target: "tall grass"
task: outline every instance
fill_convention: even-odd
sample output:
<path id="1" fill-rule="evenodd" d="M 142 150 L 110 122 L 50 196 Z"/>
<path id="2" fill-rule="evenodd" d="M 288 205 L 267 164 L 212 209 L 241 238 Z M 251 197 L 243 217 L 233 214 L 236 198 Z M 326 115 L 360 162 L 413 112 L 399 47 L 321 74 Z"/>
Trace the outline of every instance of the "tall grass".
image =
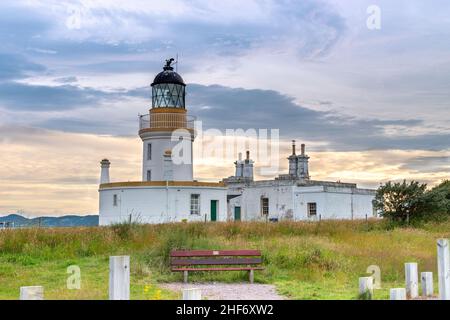
<path id="1" fill-rule="evenodd" d="M 256 274 L 256 282 L 275 284 L 281 293 L 292 298 L 356 298 L 358 277 L 366 274 L 367 267 L 374 264 L 380 266 L 385 286 L 401 284 L 403 280 L 403 262 L 417 261 L 421 270 L 435 271 L 435 240 L 440 237 L 450 237 L 450 221 L 424 224 L 416 228 L 399 228 L 385 221 L 370 220 L 366 221 L 322 221 L 318 223 L 298 222 L 263 223 L 184 223 L 156 225 L 123 224 L 106 227 L 50 229 L 38 228 L 7 230 L 0 232 L 0 298 L 14 298 L 20 284 L 39 281 L 47 284 L 50 294 L 56 297 L 105 298 L 108 267 L 108 256 L 126 254 L 131 256 L 133 281 L 135 298 L 143 298 L 139 293 L 140 286 L 170 281 L 181 281 L 181 275 L 170 272 L 169 262 L 170 251 L 174 249 L 258 249 L 262 251 L 265 270 Z M 87 288 L 91 293 L 82 290 L 75 294 L 64 291 L 65 268 L 72 264 L 80 264 Z M 222 281 L 227 282 L 246 281 L 247 274 L 238 272 L 223 273 L 192 273 L 192 281 Z M 387 292 L 382 291 L 378 297 L 385 297 Z M 163 293 L 163 297 L 172 297 L 169 293 Z M 51 274 L 58 274 L 54 280 Z"/>

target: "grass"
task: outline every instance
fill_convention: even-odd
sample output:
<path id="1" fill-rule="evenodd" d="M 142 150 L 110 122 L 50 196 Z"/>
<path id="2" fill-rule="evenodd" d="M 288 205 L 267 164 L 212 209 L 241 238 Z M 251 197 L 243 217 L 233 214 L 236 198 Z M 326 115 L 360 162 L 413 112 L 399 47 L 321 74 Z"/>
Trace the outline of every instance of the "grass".
<path id="1" fill-rule="evenodd" d="M 160 283 L 182 280 L 182 274 L 170 272 L 168 266 L 169 254 L 172 249 L 234 249 L 253 248 L 262 250 L 265 270 L 255 273 L 255 282 L 275 285 L 279 293 L 291 299 L 358 299 L 358 277 L 367 275 L 366 270 L 369 265 L 378 265 L 381 270 L 382 289 L 375 291 L 375 299 L 387 299 L 389 288 L 404 286 L 404 262 L 419 262 L 419 271 L 436 271 L 436 239 L 450 236 L 450 221 L 423 224 L 412 228 L 397 228 L 384 221 L 323 221 L 319 223 L 293 222 L 271 223 L 187 223 L 156 225 L 117 225 L 109 227 L 47 229 L 41 228 L 6 230 L 0 232 L 0 299 L 18 299 L 20 285 L 44 285 L 46 299 L 108 299 L 108 260 L 110 255 L 131 255 L 131 299 L 179 299 L 179 294 L 159 288 Z M 245 272 L 199 273 L 190 273 L 190 281 L 244 282 L 248 279 Z M 71 265 L 78 265 L 81 271 L 81 290 L 67 290 L 67 268 Z"/>

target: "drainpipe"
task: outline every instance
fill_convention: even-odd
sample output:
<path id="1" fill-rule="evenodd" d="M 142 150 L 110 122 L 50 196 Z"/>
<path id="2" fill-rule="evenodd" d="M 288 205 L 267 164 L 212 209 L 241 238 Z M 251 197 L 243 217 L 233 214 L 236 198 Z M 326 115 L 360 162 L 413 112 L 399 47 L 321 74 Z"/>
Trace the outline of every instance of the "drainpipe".
<path id="1" fill-rule="evenodd" d="M 169 211 L 168 213 L 169 205 L 169 198 L 168 200 L 169 192 L 169 187 L 168 180 L 166 180 L 166 219 L 169 219 Z"/>

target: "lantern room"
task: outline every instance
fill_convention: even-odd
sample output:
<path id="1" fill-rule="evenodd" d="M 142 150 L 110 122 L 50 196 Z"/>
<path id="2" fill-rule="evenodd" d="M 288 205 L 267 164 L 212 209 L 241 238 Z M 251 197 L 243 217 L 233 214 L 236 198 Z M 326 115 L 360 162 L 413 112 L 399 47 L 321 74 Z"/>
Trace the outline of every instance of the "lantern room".
<path id="1" fill-rule="evenodd" d="M 182 78 L 178 73 L 173 70 L 172 64 L 175 60 L 172 58 L 167 60 L 166 59 L 166 64 L 163 68 L 163 71 L 158 74 L 151 85 L 152 87 L 152 108 L 176 108 L 185 109 L 185 88 L 186 86 Z"/>

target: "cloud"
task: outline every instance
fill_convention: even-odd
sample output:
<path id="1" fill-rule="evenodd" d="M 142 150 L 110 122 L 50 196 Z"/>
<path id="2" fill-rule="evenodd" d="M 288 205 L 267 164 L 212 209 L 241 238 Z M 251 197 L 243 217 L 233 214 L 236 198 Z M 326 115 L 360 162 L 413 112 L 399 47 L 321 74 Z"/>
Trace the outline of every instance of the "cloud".
<path id="1" fill-rule="evenodd" d="M 189 112 L 202 121 L 205 128 L 229 129 L 280 129 L 280 134 L 283 139 L 294 139 L 321 142 L 320 150 L 354 150 L 399 149 L 444 150 L 449 148 L 450 134 L 435 132 L 430 133 L 422 130 L 423 121 L 416 119 L 403 120 L 399 119 L 386 120 L 357 118 L 343 115 L 331 109 L 327 111 L 320 111 L 307 108 L 295 102 L 293 98 L 272 90 L 232 88 L 216 85 L 205 86 L 197 84 L 189 84 L 187 88 L 187 105 Z M 34 112 L 42 115 L 38 117 L 27 117 L 31 120 L 24 124 L 56 130 L 101 134 L 131 136 L 137 133 L 137 113 L 145 114 L 150 103 L 150 91 L 148 87 L 110 91 L 81 87 L 69 84 L 57 86 L 39 86 L 20 83 L 0 83 L 0 105 L 9 109 L 9 113 Z"/>
<path id="2" fill-rule="evenodd" d="M 19 55 L 14 54 L 2 53 L 0 51 L 0 82 L 5 81 L 15 80 L 24 78 L 28 76 L 32 73 L 41 72 L 45 71 L 45 67 L 41 65 L 31 62 L 25 58 Z"/>
<path id="3" fill-rule="evenodd" d="M 280 135 L 285 138 L 294 138 L 328 142 L 327 149 L 332 150 L 405 149 L 440 150 L 449 148 L 450 134 L 436 134 L 400 135 L 390 136 L 385 133 L 385 128 L 393 125 L 412 129 L 421 127 L 422 121 L 417 119 L 403 120 L 387 120 L 352 118 L 332 111 L 318 111 L 306 108 L 294 102 L 293 98 L 272 90 L 247 90 L 239 88 L 230 88 L 216 85 L 210 86 L 193 85 L 189 86 L 187 100 L 193 114 L 203 121 L 205 126 L 222 129 L 231 128 L 269 128 L 280 129 Z"/>
<path id="4" fill-rule="evenodd" d="M 63 110 L 75 108 L 80 108 L 100 103 L 104 99 L 112 96 L 110 94 L 90 88 L 82 88 L 71 85 L 52 86 L 32 85 L 21 83 L 11 82 L 0 84 L 0 105 L 6 108 L 17 110 L 32 110 L 36 111 Z"/>
<path id="5" fill-rule="evenodd" d="M 7 31 L 3 36 L 15 50 L 30 51 L 48 64 L 56 63 L 64 59 L 79 67 L 94 65 L 109 73 L 111 62 L 127 61 L 123 57 L 159 57 L 178 52 L 183 55 L 187 67 L 194 67 L 199 57 L 215 55 L 230 57 L 239 57 L 256 49 L 276 52 L 294 49 L 298 57 L 309 59 L 318 56 L 326 55 L 343 36 L 347 29 L 344 18 L 330 5 L 323 1 L 248 1 L 244 4 L 240 1 L 228 1 L 222 4 L 217 3 L 213 5 L 206 1 L 170 1 L 158 4 L 153 1 L 146 3 L 131 0 L 121 4 L 107 1 L 36 1 L 13 5 L 0 4 L 1 9 L 13 16 L 13 12 L 19 12 L 20 26 L 7 16 L 1 24 L 3 30 L 17 30 L 13 37 Z M 131 72 L 125 68 L 122 72 Z"/>
<path id="6" fill-rule="evenodd" d="M 450 156 L 421 156 L 410 159 L 407 163 L 402 166 L 402 168 L 411 170 L 417 172 L 427 172 L 431 173 L 436 172 L 450 172 Z"/>
<path id="7" fill-rule="evenodd" d="M 70 83 L 74 83 L 78 82 L 78 81 L 77 77 L 73 76 L 69 76 L 67 77 L 63 77 L 55 79 L 54 81 L 58 83 L 66 84 Z"/>

